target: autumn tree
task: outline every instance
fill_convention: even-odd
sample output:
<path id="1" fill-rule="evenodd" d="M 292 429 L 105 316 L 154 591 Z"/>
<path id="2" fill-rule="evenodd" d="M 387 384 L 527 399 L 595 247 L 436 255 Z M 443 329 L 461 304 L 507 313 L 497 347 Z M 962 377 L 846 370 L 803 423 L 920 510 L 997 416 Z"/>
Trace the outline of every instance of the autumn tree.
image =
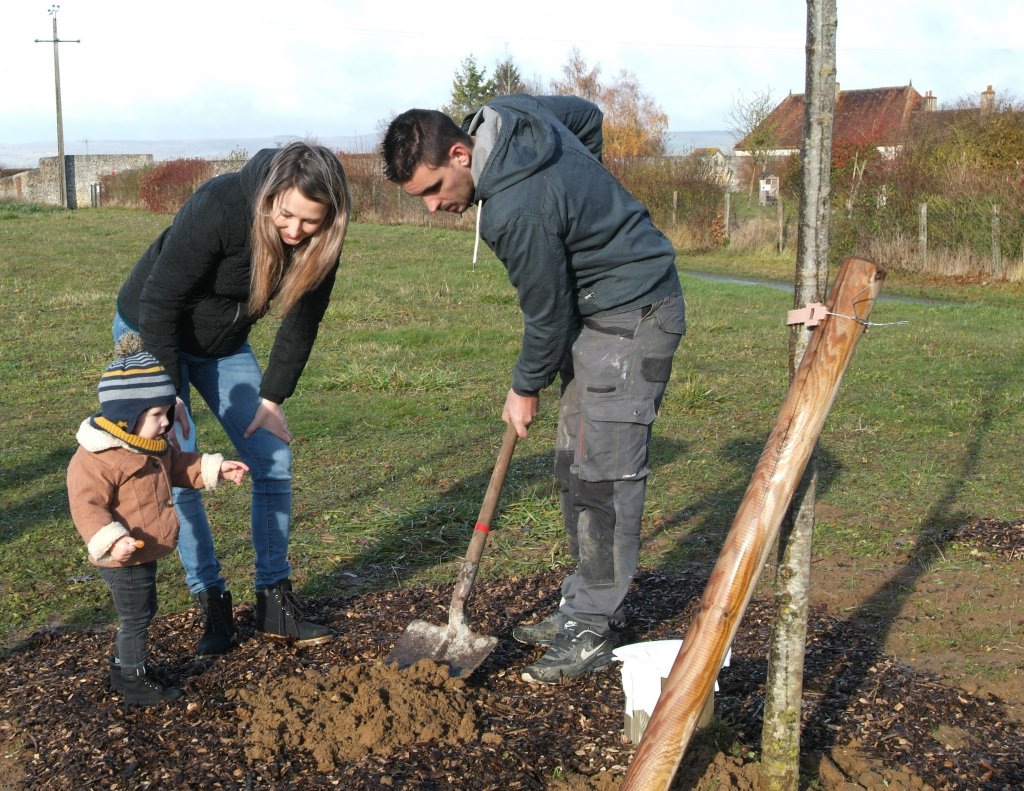
<path id="1" fill-rule="evenodd" d="M 496 96 L 498 92 L 495 80 L 486 78 L 486 70 L 478 67 L 474 56 L 470 54 L 463 61 L 453 80 L 450 102 L 441 109 L 459 124 L 467 114 L 473 112 Z"/>
<path id="2" fill-rule="evenodd" d="M 665 152 L 665 136 L 668 126 L 668 117 L 649 95 L 644 94 L 634 73 L 623 70 L 612 85 L 602 89 L 602 104 L 605 115 L 604 144 L 604 155 L 609 158 L 630 158 L 660 156 Z"/>
<path id="3" fill-rule="evenodd" d="M 601 101 L 600 66 L 590 68 L 584 59 L 578 48 L 574 47 L 571 51 L 567 62 L 562 68 L 563 79 L 552 79 L 551 84 L 552 92 L 559 95 L 569 95 L 578 96 L 600 105 Z"/>
<path id="4" fill-rule="evenodd" d="M 551 90 L 557 94 L 578 96 L 596 103 L 604 112 L 604 156 L 609 159 L 657 156 L 664 154 L 668 117 L 652 98 L 644 94 L 635 74 L 626 70 L 621 71 L 613 83 L 604 86 L 600 79 L 600 65 L 590 67 L 577 48 L 573 48 L 567 62 L 562 68 L 563 79 L 551 81 Z"/>

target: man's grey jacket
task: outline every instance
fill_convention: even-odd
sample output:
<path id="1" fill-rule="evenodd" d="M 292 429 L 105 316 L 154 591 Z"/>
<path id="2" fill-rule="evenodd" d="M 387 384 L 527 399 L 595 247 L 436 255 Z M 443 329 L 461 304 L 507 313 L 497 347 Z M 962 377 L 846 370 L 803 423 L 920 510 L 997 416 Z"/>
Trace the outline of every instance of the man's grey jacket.
<path id="1" fill-rule="evenodd" d="M 621 312 L 641 307 L 681 291 L 672 244 L 653 224 L 648 211 L 601 165 L 603 115 L 596 105 L 576 97 L 500 96 L 464 120 L 462 127 L 474 137 L 472 168 L 478 206 L 479 235 L 503 263 L 517 292 L 524 317 L 523 345 L 513 373 L 512 388 L 521 395 L 536 394 L 554 380 L 583 317 Z"/>

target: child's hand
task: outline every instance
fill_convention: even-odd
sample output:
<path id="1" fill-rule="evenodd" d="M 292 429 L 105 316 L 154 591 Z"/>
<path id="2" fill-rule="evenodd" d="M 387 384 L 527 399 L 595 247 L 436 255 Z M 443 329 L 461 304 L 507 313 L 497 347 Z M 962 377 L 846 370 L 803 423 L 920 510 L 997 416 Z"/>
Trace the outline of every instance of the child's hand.
<path id="1" fill-rule="evenodd" d="M 229 480 L 233 482 L 237 485 L 241 484 L 245 474 L 249 469 L 247 465 L 238 461 L 224 461 L 221 466 L 220 471 L 220 477 L 225 480 Z"/>
<path id="2" fill-rule="evenodd" d="M 113 560 L 122 563 L 127 562 L 138 548 L 136 541 L 130 535 L 124 535 L 110 548 L 110 555 Z"/>

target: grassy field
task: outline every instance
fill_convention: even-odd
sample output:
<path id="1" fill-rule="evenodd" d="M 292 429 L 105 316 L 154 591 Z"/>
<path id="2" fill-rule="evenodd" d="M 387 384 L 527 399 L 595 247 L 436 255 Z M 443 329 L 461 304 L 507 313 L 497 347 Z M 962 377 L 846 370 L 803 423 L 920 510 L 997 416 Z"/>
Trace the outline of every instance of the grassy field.
<path id="1" fill-rule="evenodd" d="M 295 440 L 295 518 L 292 545 L 297 587 L 312 595 L 454 579 L 503 434 L 500 412 L 519 342 L 521 316 L 502 267 L 487 252 L 472 266 L 472 236 L 461 232 L 353 224 L 333 300 L 305 375 L 286 409 Z M 975 517 L 1021 519 L 1020 475 L 1024 412 L 1020 288 L 916 282 L 891 276 L 882 293 L 940 300 L 884 300 L 875 307 L 873 321 L 908 323 L 872 328 L 862 339 L 821 438 L 822 477 L 816 553 L 882 558 L 897 546 L 925 544 L 956 523 Z M 0 325 L 0 599 L 0 635 L 6 643 L 26 630 L 50 624 L 109 624 L 114 618 L 108 595 L 70 521 L 63 482 L 78 423 L 95 409 L 97 377 L 111 357 L 110 327 L 115 293 L 125 274 L 170 217 L 128 210 L 36 211 L 0 206 L 0 241 L 5 320 Z M 790 291 L 708 279 L 691 272 L 791 279 L 793 262 L 782 257 L 757 260 L 723 256 L 680 259 L 690 322 L 655 432 L 642 564 L 676 570 L 705 563 L 716 555 L 785 394 Z M 551 475 L 556 393 L 547 392 L 530 438 L 517 449 L 481 574 L 527 573 L 568 562 Z M 238 600 L 251 602 L 251 551 L 247 521 L 247 488 L 224 487 L 206 497 L 222 563 Z M 171 557 L 160 564 L 160 606 L 165 613 L 190 606 L 179 564 Z M 201 411 L 197 415 L 202 448 L 232 453 L 216 422 Z M 257 354 L 265 362 L 275 327 L 267 320 L 252 337 Z"/>

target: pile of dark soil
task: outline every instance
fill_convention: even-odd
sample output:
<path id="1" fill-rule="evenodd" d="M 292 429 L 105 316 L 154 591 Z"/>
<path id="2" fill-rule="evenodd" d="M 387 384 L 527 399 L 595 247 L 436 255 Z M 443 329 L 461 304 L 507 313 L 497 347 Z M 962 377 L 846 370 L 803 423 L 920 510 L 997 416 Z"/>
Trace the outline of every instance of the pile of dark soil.
<path id="1" fill-rule="evenodd" d="M 126 708 L 107 685 L 107 658 L 115 632 L 41 631 L 0 659 L 0 788 L 91 789 L 382 789 L 617 789 L 635 748 L 622 740 L 624 699 L 617 664 L 568 685 L 537 686 L 521 683 L 518 671 L 541 651 L 514 643 L 509 634 L 516 622 L 544 616 L 555 607 L 558 575 L 479 582 L 469 609 L 473 629 L 502 638 L 486 662 L 466 682 L 448 679 L 446 669 L 427 662 L 401 673 L 380 661 L 414 618 L 445 624 L 451 587 L 407 589 L 308 601 L 316 616 L 339 631 L 338 640 L 303 650 L 253 635 L 251 608 L 237 609 L 243 642 L 228 656 L 196 662 L 190 654 L 200 629 L 194 613 L 158 616 L 151 630 L 153 656 L 184 688 L 182 700 L 152 709 Z M 971 695 L 885 657 L 868 636 L 818 607 L 811 613 L 806 661 L 803 745 L 805 772 L 826 789 L 1007 789 L 1024 787 L 1024 731 L 999 698 Z M 770 606 L 755 600 L 746 611 L 716 698 L 717 723 L 696 738 L 682 761 L 674 787 L 754 789 L 770 619 Z M 706 578 L 641 573 L 628 600 L 634 639 L 683 638 Z"/>

